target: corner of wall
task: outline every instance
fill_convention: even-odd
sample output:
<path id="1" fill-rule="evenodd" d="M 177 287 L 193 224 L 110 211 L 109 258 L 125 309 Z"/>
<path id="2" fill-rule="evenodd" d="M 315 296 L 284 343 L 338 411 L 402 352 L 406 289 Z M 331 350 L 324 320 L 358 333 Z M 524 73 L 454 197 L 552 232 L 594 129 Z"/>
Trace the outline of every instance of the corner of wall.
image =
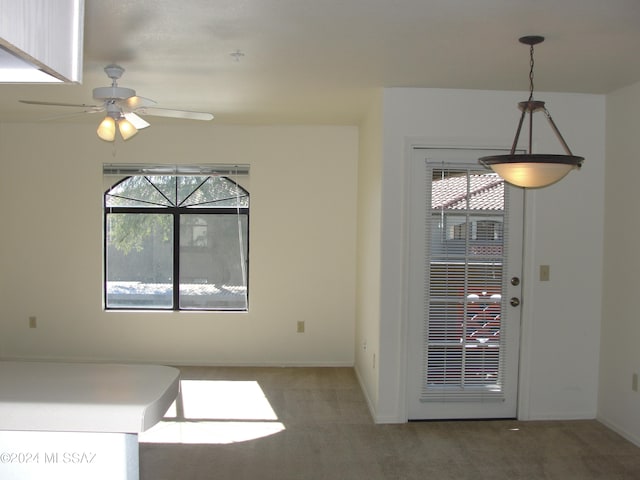
<path id="1" fill-rule="evenodd" d="M 380 325 L 380 218 L 381 192 L 382 130 L 382 113 L 381 90 L 372 95 L 371 104 L 367 114 L 360 125 L 359 146 L 357 209 L 357 237 L 356 302 L 355 339 L 354 347 L 355 357 L 355 368 L 357 375 L 371 412 L 374 419 L 377 407 L 379 384 L 379 375 L 376 363 L 379 351 Z"/>

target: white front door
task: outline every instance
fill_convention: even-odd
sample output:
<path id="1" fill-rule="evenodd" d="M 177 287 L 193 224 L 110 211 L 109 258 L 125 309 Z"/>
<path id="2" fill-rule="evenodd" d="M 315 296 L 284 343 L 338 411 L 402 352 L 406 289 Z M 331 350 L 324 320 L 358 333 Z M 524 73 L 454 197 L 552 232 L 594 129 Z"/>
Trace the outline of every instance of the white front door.
<path id="1" fill-rule="evenodd" d="M 503 152 L 492 150 L 415 148 L 412 153 L 409 187 L 408 248 L 409 279 L 407 300 L 408 334 L 407 403 L 409 419 L 516 418 L 520 321 L 523 209 L 523 190 L 507 185 L 498 176 L 476 163 L 479 157 Z"/>

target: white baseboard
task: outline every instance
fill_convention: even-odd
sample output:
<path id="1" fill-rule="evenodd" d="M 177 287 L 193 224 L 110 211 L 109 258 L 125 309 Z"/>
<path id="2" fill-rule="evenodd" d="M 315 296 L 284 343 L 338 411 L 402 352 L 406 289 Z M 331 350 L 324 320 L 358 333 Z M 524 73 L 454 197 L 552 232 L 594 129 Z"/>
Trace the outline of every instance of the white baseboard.
<path id="1" fill-rule="evenodd" d="M 355 366 L 354 369 L 359 384 L 362 392 L 365 398 L 368 408 L 373 420 L 377 424 L 391 424 L 406 423 L 406 419 L 400 418 L 396 415 L 387 415 L 377 412 L 374 404 L 368 393 L 357 366 Z"/>
<path id="2" fill-rule="evenodd" d="M 526 418 L 521 418 L 522 420 L 539 421 L 560 421 L 567 420 L 565 421 L 578 420 L 592 420 L 596 418 L 596 412 L 577 412 L 555 413 L 536 413 L 534 412 Z"/>
<path id="3" fill-rule="evenodd" d="M 0 358 L 0 360 L 11 361 L 61 362 L 99 363 L 157 364 L 164 365 L 176 366 L 228 367 L 303 367 L 354 368 L 353 362 L 327 362 L 323 361 L 313 362 L 290 362 L 286 361 L 278 362 L 271 361 L 261 362 L 212 362 L 209 360 L 196 360 L 198 359 L 179 361 L 174 361 L 170 359 L 150 359 L 128 358 L 96 357 L 36 357 L 9 356 Z"/>
<path id="4" fill-rule="evenodd" d="M 372 417 L 376 422 L 376 414 L 375 407 L 369 395 L 357 366 L 354 366 L 354 370 L 361 390 L 365 398 L 366 403 Z"/>
<path id="5" fill-rule="evenodd" d="M 620 435 L 627 440 L 631 442 L 640 448 L 640 437 L 628 431 L 623 427 L 602 417 L 597 417 L 597 420 L 604 425 Z"/>

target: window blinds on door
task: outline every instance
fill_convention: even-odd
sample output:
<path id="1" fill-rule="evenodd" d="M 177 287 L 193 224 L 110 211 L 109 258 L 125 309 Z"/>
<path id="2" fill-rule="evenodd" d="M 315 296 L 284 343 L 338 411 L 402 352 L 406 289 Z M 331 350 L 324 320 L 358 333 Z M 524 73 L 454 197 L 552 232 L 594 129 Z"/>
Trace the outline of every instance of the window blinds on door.
<path id="1" fill-rule="evenodd" d="M 431 187 L 426 189 L 427 216 L 426 220 L 425 287 L 424 369 L 421 401 L 499 401 L 503 399 L 503 362 L 505 346 L 501 316 L 503 305 L 505 248 L 508 232 L 506 228 L 504 183 L 498 176 L 484 169 L 446 163 L 432 164 L 426 161 L 427 178 L 431 178 Z"/>

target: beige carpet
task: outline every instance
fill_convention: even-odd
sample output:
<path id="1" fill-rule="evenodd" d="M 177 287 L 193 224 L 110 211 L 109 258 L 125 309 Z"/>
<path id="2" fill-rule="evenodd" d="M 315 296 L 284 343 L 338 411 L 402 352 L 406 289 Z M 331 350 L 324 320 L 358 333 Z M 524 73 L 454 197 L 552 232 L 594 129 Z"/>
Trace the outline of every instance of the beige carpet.
<path id="1" fill-rule="evenodd" d="M 640 449 L 595 421 L 523 422 L 509 420 L 495 421 L 416 422 L 397 425 L 374 425 L 352 369 L 344 368 L 227 368 L 183 367 L 183 395 L 175 410 L 170 410 L 167 420 L 142 436 L 140 448 L 141 480 L 240 480 L 244 479 L 287 480 L 301 479 L 328 480 L 369 480 L 526 479 L 591 480 L 640 479 Z"/>

